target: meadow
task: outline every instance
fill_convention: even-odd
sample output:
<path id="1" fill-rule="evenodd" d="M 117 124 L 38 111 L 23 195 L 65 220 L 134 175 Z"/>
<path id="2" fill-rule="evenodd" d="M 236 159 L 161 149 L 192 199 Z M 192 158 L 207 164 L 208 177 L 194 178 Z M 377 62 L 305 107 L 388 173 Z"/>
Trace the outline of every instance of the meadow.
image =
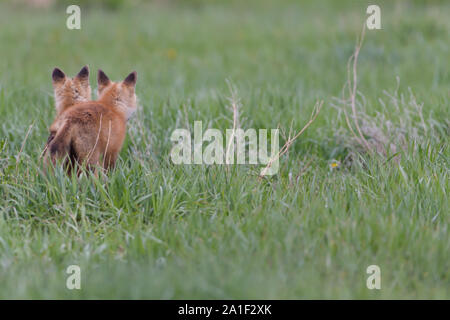
<path id="1" fill-rule="evenodd" d="M 128 4 L 118 8 L 82 7 L 81 30 L 67 30 L 65 6 L 32 9 L 9 2 L 0 2 L 0 299 L 6 299 L 366 299 L 450 299 L 449 174 L 450 3 L 446 1 L 380 1 L 382 30 L 366 30 L 357 65 L 356 118 L 352 113 L 347 90 L 348 64 L 366 17 L 367 1 L 205 1 Z M 141 105 L 135 117 L 129 121 L 127 137 L 115 170 L 104 176 L 67 177 L 62 169 L 45 176 L 40 158 L 55 112 L 50 73 L 56 65 L 73 77 L 85 63 L 91 67 L 91 87 L 96 88 L 96 70 L 102 68 L 112 80 L 120 80 L 133 70 L 138 71 L 137 94 Z M 170 158 L 172 132 L 178 128 L 192 128 L 194 121 L 203 121 L 204 128 L 228 129 L 233 127 L 233 102 L 239 107 L 239 127 L 259 129 L 281 128 L 280 147 L 307 123 L 317 100 L 324 103 L 316 119 L 280 159 L 279 174 L 259 179 L 260 165 L 174 165 Z M 81 290 L 66 289 L 66 268 L 70 265 L 81 266 Z M 380 266 L 382 290 L 369 290 L 366 286 L 368 265 Z M 369 149 L 355 131 L 357 122 Z"/>

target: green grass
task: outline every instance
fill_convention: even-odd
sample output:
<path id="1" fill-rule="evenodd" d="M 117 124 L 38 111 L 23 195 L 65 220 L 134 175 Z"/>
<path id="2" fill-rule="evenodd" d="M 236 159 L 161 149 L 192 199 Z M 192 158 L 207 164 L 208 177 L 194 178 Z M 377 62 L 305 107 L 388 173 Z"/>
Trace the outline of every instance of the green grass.
<path id="1" fill-rule="evenodd" d="M 398 142 L 399 132 L 405 137 L 405 146 L 397 150 L 398 156 L 361 153 L 332 98 L 339 95 L 347 77 L 346 65 L 365 17 L 366 1 L 303 3 L 239 2 L 205 4 L 199 0 L 192 4 L 125 6 L 119 12 L 92 8 L 82 11 L 82 30 L 72 31 L 65 29 L 65 7 L 35 11 L 2 3 L 0 11 L 0 298 L 180 298 L 267 299 L 351 298 L 366 299 L 393 298 L 450 298 L 449 187 L 449 61 L 450 7 L 448 2 L 382 2 L 382 31 L 367 31 L 358 66 L 358 88 L 365 96 L 364 115 L 369 123 L 395 128 L 389 141 Z M 91 85 L 95 87 L 95 72 L 100 67 L 113 79 L 120 80 L 133 70 L 138 70 L 137 93 L 142 107 L 128 126 L 128 136 L 116 168 L 107 178 L 69 178 L 60 170 L 49 176 L 43 175 L 39 159 L 54 113 L 50 74 L 56 65 L 72 76 L 86 63 L 92 68 Z M 227 79 L 231 81 L 241 100 L 241 127 L 246 128 L 300 128 L 307 122 L 316 99 L 324 99 L 324 107 L 313 125 L 300 137 L 281 160 L 279 174 L 261 181 L 257 178 L 258 166 L 181 166 L 170 163 L 171 132 L 197 120 L 224 131 L 232 126 Z M 66 290 L 66 267 L 73 264 L 82 266 L 82 290 Z M 381 266 L 382 290 L 366 289 L 366 267 L 373 264 Z M 408 86 L 423 106 L 423 123 L 411 103 Z M 401 79 L 397 99 L 388 99 L 384 91 L 395 93 L 397 75 Z M 332 160 L 341 162 L 339 170 L 329 168 Z"/>

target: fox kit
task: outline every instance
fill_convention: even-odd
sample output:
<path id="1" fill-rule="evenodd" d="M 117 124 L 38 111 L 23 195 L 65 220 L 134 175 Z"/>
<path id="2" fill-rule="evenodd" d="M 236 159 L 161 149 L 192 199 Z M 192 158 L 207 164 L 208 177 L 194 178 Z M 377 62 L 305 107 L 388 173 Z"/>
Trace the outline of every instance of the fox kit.
<path id="1" fill-rule="evenodd" d="M 89 70 L 88 66 L 84 66 L 76 76 L 72 78 L 68 77 L 58 68 L 54 68 L 52 75 L 52 83 L 54 91 L 54 95 L 56 114 L 56 118 L 68 108 L 74 104 L 91 100 L 91 88 L 89 82 Z M 47 166 L 48 158 L 48 150 L 49 144 L 53 139 L 57 130 L 54 127 L 49 136 L 44 149 L 44 162 Z"/>
<path id="2" fill-rule="evenodd" d="M 137 107 L 135 88 L 137 77 L 136 72 L 132 72 L 121 82 L 111 82 L 103 71 L 99 70 L 98 75 L 98 88 L 99 96 L 97 101 L 89 101 L 77 103 L 73 105 L 63 108 L 50 128 L 51 136 L 48 146 L 51 160 L 54 164 L 56 159 L 66 158 L 69 172 L 78 164 L 84 164 L 88 167 L 100 165 L 105 169 L 110 169 L 114 166 L 124 140 L 126 132 L 126 123 L 129 117 L 133 114 Z"/>
<path id="3" fill-rule="evenodd" d="M 54 91 L 55 105 L 58 116 L 69 107 L 77 103 L 91 101 L 91 89 L 89 83 L 89 70 L 88 66 L 84 66 L 74 78 L 65 77 L 67 76 L 58 68 L 54 68 L 52 75 L 52 82 Z"/>

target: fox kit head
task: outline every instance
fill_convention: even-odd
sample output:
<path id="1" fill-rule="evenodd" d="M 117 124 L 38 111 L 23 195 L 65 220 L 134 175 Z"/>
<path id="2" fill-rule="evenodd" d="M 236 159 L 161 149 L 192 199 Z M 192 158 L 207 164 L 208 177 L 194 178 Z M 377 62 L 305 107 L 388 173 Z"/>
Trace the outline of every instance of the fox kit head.
<path id="1" fill-rule="evenodd" d="M 84 66 L 74 78 L 65 77 L 67 76 L 58 68 L 54 68 L 52 75 L 52 82 L 54 90 L 55 106 L 58 114 L 62 113 L 67 108 L 77 103 L 91 100 L 91 89 L 89 83 L 89 70 L 88 66 Z"/>
<path id="2" fill-rule="evenodd" d="M 137 74 L 135 71 L 129 74 L 123 81 L 119 82 L 112 82 L 101 69 L 98 72 L 98 101 L 102 100 L 106 103 L 114 106 L 123 113 L 127 121 L 136 110 L 137 106 L 137 99 L 135 93 L 135 89 L 137 78 Z"/>

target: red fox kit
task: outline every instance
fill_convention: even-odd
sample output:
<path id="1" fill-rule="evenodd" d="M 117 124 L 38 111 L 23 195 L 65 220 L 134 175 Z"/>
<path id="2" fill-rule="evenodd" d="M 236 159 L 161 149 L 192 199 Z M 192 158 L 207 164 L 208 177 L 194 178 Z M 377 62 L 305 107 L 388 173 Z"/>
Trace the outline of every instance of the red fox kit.
<path id="1" fill-rule="evenodd" d="M 91 101 L 91 89 L 89 83 L 89 70 L 88 66 L 84 66 L 74 78 L 65 77 L 67 76 L 58 68 L 54 68 L 52 75 L 52 82 L 54 90 L 55 105 L 58 116 L 69 107 L 77 103 Z"/>
<path id="2" fill-rule="evenodd" d="M 99 97 L 97 101 L 82 102 L 63 108 L 50 128 L 51 133 L 48 144 L 48 152 L 53 163 L 58 159 L 67 158 L 66 162 L 69 172 L 77 165 L 84 164 L 90 167 L 100 165 L 107 169 L 114 167 L 117 158 L 122 146 L 126 132 L 126 121 L 137 108 L 135 89 L 137 78 L 136 72 L 131 73 L 121 82 L 111 82 L 103 71 L 99 70 L 98 75 L 98 85 Z"/>

